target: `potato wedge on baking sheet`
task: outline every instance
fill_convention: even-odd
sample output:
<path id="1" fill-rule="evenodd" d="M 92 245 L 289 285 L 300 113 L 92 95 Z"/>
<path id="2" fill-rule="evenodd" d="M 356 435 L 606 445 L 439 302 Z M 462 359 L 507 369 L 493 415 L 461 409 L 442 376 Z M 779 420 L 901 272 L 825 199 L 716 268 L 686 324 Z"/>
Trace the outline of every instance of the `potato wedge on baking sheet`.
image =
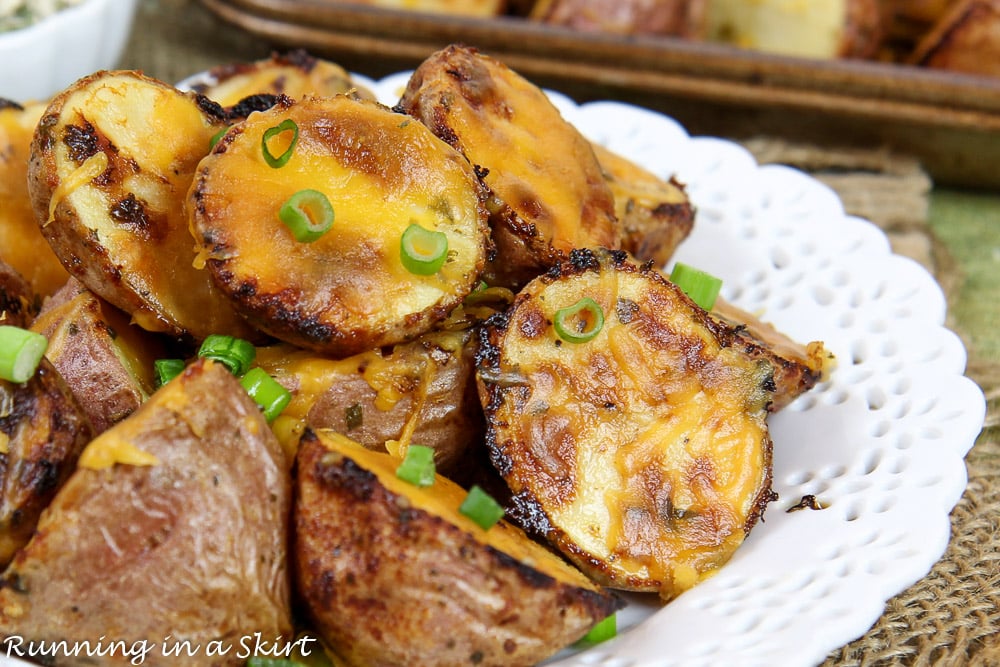
<path id="1" fill-rule="evenodd" d="M 487 421 L 487 442 L 494 464 L 513 492 L 515 513 L 600 584 L 628 590 L 656 592 L 667 601 L 709 576 L 730 558 L 771 500 L 771 442 L 765 418 L 774 391 L 772 364 L 746 354 L 734 333 L 710 317 L 653 268 L 631 264 L 624 252 L 574 251 L 568 261 L 526 286 L 506 313 L 488 322 L 483 331 L 477 376 Z"/>
<path id="2" fill-rule="evenodd" d="M 480 446 L 484 427 L 474 380 L 474 336 L 470 329 L 445 332 L 431 332 L 411 342 L 365 352 L 342 359 L 330 359 L 286 344 L 258 348 L 256 363 L 292 392 L 292 400 L 272 426 L 288 451 L 293 451 L 304 428 L 329 429 L 348 436 L 369 449 L 401 455 L 411 442 L 433 448 L 435 464 L 440 472 L 449 474 L 464 466 L 472 448 Z"/>
<path id="3" fill-rule="evenodd" d="M 516 289 L 566 256 L 571 249 L 582 247 L 619 247 L 621 240 L 614 200 L 589 142 L 563 117 L 542 90 L 496 60 L 469 47 L 450 46 L 428 57 L 414 72 L 398 106 L 424 123 L 437 135 L 460 151 L 475 165 L 492 194 L 490 206 L 492 236 L 498 252 L 486 273 L 487 283 Z"/>
<path id="4" fill-rule="evenodd" d="M 214 333 L 260 338 L 236 313 L 212 283 L 208 272 L 193 268 L 195 254 L 184 203 L 198 161 L 208 152 L 212 137 L 224 124 L 221 109 L 215 104 L 135 72 L 98 72 L 76 82 L 53 99 L 41 118 L 34 137 L 29 172 L 29 189 L 37 223 L 66 268 L 90 290 L 129 314 L 144 329 L 200 339 Z"/>
<path id="5" fill-rule="evenodd" d="M 74 469 L 78 456 L 93 434 L 91 426 L 83 410 L 58 372 L 48 360 L 43 359 L 33 377 L 25 383 L 19 384 L 0 380 L 0 567 L 5 567 L 19 549 L 25 545 L 33 534 L 39 516 Z"/>
<path id="6" fill-rule="evenodd" d="M 993 76 L 1000 76 L 1000 2 L 993 0 L 961 0 L 953 5 L 918 43 L 910 59 L 912 64 L 950 71 Z"/>
<path id="7" fill-rule="evenodd" d="M 333 651 L 352 665 L 420 665 L 426 667 L 469 664 L 523 666 L 536 664 L 583 636 L 590 627 L 619 608 L 621 600 L 598 587 L 570 565 L 503 520 L 486 530 L 458 511 L 467 492 L 439 475 L 430 487 L 419 487 L 396 477 L 397 459 L 366 449 L 336 433 L 310 430 L 304 434 L 297 461 L 294 570 L 309 621 Z"/>
<path id="8" fill-rule="evenodd" d="M 231 128 L 199 166 L 190 194 L 192 225 L 206 269 L 237 310 L 255 326 L 281 340 L 331 356 L 346 356 L 412 339 L 439 324 L 476 287 L 490 248 L 483 189 L 467 160 L 414 119 L 372 102 L 340 96 L 292 101 L 287 99 Z M 308 239 L 293 228 L 296 223 L 308 227 Z M 321 219 L 327 227 L 311 236 Z M 284 218 L 290 208 L 294 221 Z"/>
<path id="9" fill-rule="evenodd" d="M 695 39 L 703 37 L 705 30 L 704 19 L 707 0 L 662 0 L 656 3 L 645 0 L 535 0 L 528 16 L 532 20 L 552 25 L 563 26 L 582 31 L 628 35 L 667 35 Z"/>
<path id="10" fill-rule="evenodd" d="M 0 634 L 36 641 L 123 641 L 128 647 L 147 645 L 142 664 L 178 664 L 178 658 L 163 657 L 163 650 L 185 641 L 198 649 L 195 655 L 180 654 L 184 665 L 244 665 L 247 656 L 234 649 L 240 638 L 258 632 L 271 641 L 292 639 L 287 541 L 291 501 L 290 465 L 255 404 L 224 365 L 198 361 L 152 396 L 137 412 L 93 440 L 80 455 L 79 466 L 46 509 L 30 542 L 20 551 L 0 579 Z M 89 657 L 88 664 L 123 665 L 129 660 L 120 653 Z M 211 641 L 230 642 L 226 655 L 207 655 Z M 70 653 L 54 655 L 55 664 L 79 664 Z"/>
<path id="11" fill-rule="evenodd" d="M 36 124 L 46 108 L 45 104 L 37 103 L 25 107 L 0 99 L 0 260 L 8 264 L 27 280 L 33 292 L 42 297 L 52 294 L 65 283 L 70 276 L 41 233 L 35 218 L 28 189 L 28 170 L 30 150 Z"/>

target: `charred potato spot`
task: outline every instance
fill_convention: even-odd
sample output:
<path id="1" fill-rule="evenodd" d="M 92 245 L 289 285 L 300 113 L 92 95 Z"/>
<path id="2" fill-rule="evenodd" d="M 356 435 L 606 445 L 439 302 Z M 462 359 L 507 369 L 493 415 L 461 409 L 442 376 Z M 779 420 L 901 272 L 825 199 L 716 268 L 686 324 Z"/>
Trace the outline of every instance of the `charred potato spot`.
<path id="1" fill-rule="evenodd" d="M 482 341 L 492 352 L 479 357 L 480 397 L 487 415 L 488 441 L 495 463 L 523 507 L 545 515 L 546 536 L 579 566 L 605 584 L 631 590 L 656 591 L 669 600 L 727 562 L 770 500 L 771 446 L 765 420 L 773 370 L 769 363 L 745 354 L 730 331 L 712 320 L 658 273 L 604 253 L 587 253 L 599 266 L 582 258 L 528 284 L 504 320 L 489 321 Z M 537 336 L 538 322 L 552 323 L 555 311 L 585 296 L 592 298 L 608 313 L 603 329 L 588 343 L 557 345 L 558 335 L 550 325 Z M 516 382 L 497 382 L 502 377 L 517 378 Z"/>
<path id="2" fill-rule="evenodd" d="M 490 222 L 499 251 L 492 270 L 496 273 L 495 284 L 520 285 L 558 261 L 574 247 L 619 247 L 620 239 L 613 199 L 589 143 L 565 120 L 541 90 L 500 63 L 469 48 L 451 46 L 431 56 L 417 68 L 398 106 L 419 119 L 481 168 L 483 181 L 500 203 Z"/>
<path id="3" fill-rule="evenodd" d="M 378 105 L 340 97 L 289 103 L 250 117 L 202 162 L 191 195 L 194 228 L 213 278 L 243 315 L 263 330 L 284 341 L 337 357 L 412 339 L 441 321 L 473 288 L 485 263 L 488 238 L 481 188 L 468 162 L 418 123 Z M 329 231 L 311 243 L 299 242 L 279 220 L 279 209 L 293 194 L 308 189 L 322 192 L 332 205 L 335 220 Z M 449 257 L 440 270 L 430 276 L 410 273 L 401 261 L 400 238 L 411 223 L 447 235 Z M 290 118 L 298 126 L 298 142 L 288 163 L 279 169 L 270 168 L 260 156 L 263 133 Z"/>
<path id="4" fill-rule="evenodd" d="M 212 333 L 229 333 L 251 338 L 255 336 L 213 287 L 208 274 L 193 268 L 194 255 L 184 203 L 198 161 L 207 152 L 209 140 L 219 127 L 219 120 L 204 113 L 193 97 L 160 82 L 132 72 L 102 72 L 82 79 L 52 100 L 34 141 L 29 186 L 36 217 L 41 223 L 41 231 L 61 259 L 89 289 L 130 314 L 143 328 L 200 338 Z"/>
<path id="5" fill-rule="evenodd" d="M 352 664 L 398 664 L 451 665 L 476 660 L 485 664 L 533 665 L 581 636 L 591 625 L 616 609 L 621 603 L 593 584 L 587 578 L 504 521 L 485 531 L 456 511 L 466 492 L 440 476 L 428 491 L 397 479 L 394 458 L 370 451 L 334 433 L 306 431 L 299 454 L 295 518 L 296 524 L 295 573 L 311 621 L 330 646 Z"/>

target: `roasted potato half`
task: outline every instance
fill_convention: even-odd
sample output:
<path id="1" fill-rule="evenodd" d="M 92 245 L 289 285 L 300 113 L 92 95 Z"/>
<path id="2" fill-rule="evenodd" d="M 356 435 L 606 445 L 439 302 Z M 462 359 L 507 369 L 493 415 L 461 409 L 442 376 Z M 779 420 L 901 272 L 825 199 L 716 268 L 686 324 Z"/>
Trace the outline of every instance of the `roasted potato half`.
<path id="1" fill-rule="evenodd" d="M 471 166 L 461 155 L 414 120 L 378 104 L 341 96 L 293 101 L 287 99 L 233 127 L 201 163 L 190 193 L 193 229 L 209 272 L 240 313 L 256 326 L 283 341 L 332 356 L 344 356 L 409 340 L 433 328 L 475 288 L 486 261 L 489 239 L 483 190 Z M 329 230 L 310 240 L 300 240 L 283 218 L 286 205 L 296 208 L 301 223 L 318 223 L 319 209 L 325 209 Z M 410 259 L 435 256 L 440 264 L 414 267 Z M 287 157 L 282 167 L 271 167 L 264 155 Z"/>
<path id="2" fill-rule="evenodd" d="M 591 247 L 619 248 L 621 240 L 614 199 L 590 143 L 563 117 L 542 90 L 496 60 L 471 48 L 452 45 L 430 56 L 414 71 L 398 107 L 419 119 L 435 133 L 464 154 L 477 167 L 492 195 L 490 204 L 492 236 L 498 252 L 485 277 L 489 284 L 517 288 L 564 258 L 574 248 Z"/>
<path id="3" fill-rule="evenodd" d="M 411 442 L 435 449 L 435 463 L 441 472 L 450 473 L 462 466 L 469 450 L 480 443 L 483 430 L 482 415 L 474 379 L 474 347 L 471 329 L 446 332 L 431 332 L 412 342 L 365 352 L 339 360 L 321 356 L 286 344 L 262 347 L 257 351 L 257 364 L 292 392 L 293 399 L 272 425 L 288 451 L 293 451 L 304 428 L 329 429 L 348 436 L 369 449 L 400 455 Z"/>
<path id="4" fill-rule="evenodd" d="M 291 482 L 283 452 L 253 401 L 223 365 L 198 361 L 153 395 L 136 413 L 94 439 L 81 453 L 78 467 L 42 516 L 35 534 L 0 578 L 0 635 L 39 641 L 123 641 L 130 646 L 147 645 L 142 665 L 178 665 L 178 657 L 165 657 L 161 650 L 188 641 L 196 654 L 180 653 L 184 665 L 243 665 L 247 656 L 239 657 L 239 638 L 259 632 L 270 641 L 292 639 L 287 543 L 291 502 Z M 128 664 L 121 654 L 87 658 L 99 666 Z M 230 646 L 226 655 L 208 655 L 206 649 L 213 640 Z M 72 655 L 56 655 L 54 664 L 78 664 Z"/>
<path id="5" fill-rule="evenodd" d="M 43 359 L 33 377 L 26 383 L 18 384 L 0 380 L 0 567 L 5 567 L 30 538 L 41 513 L 74 469 L 79 454 L 92 437 L 92 428 L 84 412 L 57 371 L 48 360 Z"/>
<path id="6" fill-rule="evenodd" d="M 1000 3 L 996 0 L 962 0 L 954 3 L 939 19 L 932 28 L 918 43 L 910 59 L 911 63 L 927 67 L 951 71 L 1000 77 Z"/>
<path id="7" fill-rule="evenodd" d="M 326 97 L 341 94 L 351 94 L 362 98 L 374 100 L 374 94 L 358 84 L 344 68 L 333 62 L 318 58 L 301 49 L 284 53 L 274 53 L 272 57 L 251 62 L 229 64 L 213 68 L 207 73 L 209 82 L 196 84 L 193 89 L 229 109 L 238 116 L 246 116 L 240 113 L 240 102 L 256 96 L 273 96 L 284 95 L 297 100 L 307 96 Z"/>
<path id="8" fill-rule="evenodd" d="M 652 2 L 644 0 L 536 0 L 528 17 L 534 20 L 553 25 L 565 26 L 576 30 L 628 35 L 667 35 L 695 39 L 701 38 L 704 33 L 704 16 L 706 0 L 660 0 Z"/>
<path id="9" fill-rule="evenodd" d="M 28 281 L 33 292 L 43 297 L 52 294 L 65 283 L 69 275 L 41 233 L 35 217 L 28 189 L 28 170 L 30 150 L 35 128 L 46 107 L 39 102 L 25 107 L 0 99 L 0 261 L 6 262 Z"/>
<path id="10" fill-rule="evenodd" d="M 32 145 L 28 183 L 37 221 L 64 266 L 90 290 L 129 314 L 142 328 L 200 339 L 214 333 L 259 339 L 215 288 L 207 272 L 194 269 L 195 252 L 183 204 L 198 162 L 208 151 L 212 137 L 223 125 L 219 106 L 133 71 L 99 72 L 76 82 L 53 99 L 40 120 Z"/>
<path id="11" fill-rule="evenodd" d="M 811 341 L 804 344 L 794 340 L 771 324 L 763 321 L 758 317 L 718 297 L 712 311 L 711 315 L 732 329 L 737 338 L 743 342 L 744 351 L 749 355 L 767 360 L 774 368 L 774 395 L 768 410 L 776 413 L 827 377 L 835 362 L 833 355 L 825 347 L 822 341 Z"/>
<path id="12" fill-rule="evenodd" d="M 487 441 L 495 465 L 512 490 L 514 513 L 544 535 L 584 571 L 604 585 L 627 590 L 657 592 L 668 601 L 727 563 L 771 499 L 771 443 L 765 418 L 773 392 L 773 370 L 768 362 L 746 354 L 731 330 L 717 323 L 653 268 L 632 264 L 624 252 L 575 251 L 567 262 L 526 286 L 507 313 L 488 322 L 481 338 L 478 379 L 487 422 Z"/>
<path id="13" fill-rule="evenodd" d="M 598 144 L 594 144 L 595 153 L 614 197 L 616 214 L 622 225 L 622 247 L 641 261 L 652 261 L 657 267 L 665 267 L 679 245 L 691 233 L 695 220 L 695 210 L 682 184 L 675 179 L 664 180 L 630 160 Z"/>
<path id="14" fill-rule="evenodd" d="M 156 359 L 166 356 L 164 343 L 153 334 L 131 324 L 126 315 L 95 295 L 75 279 L 71 281 L 47 303 L 31 328 L 49 339 L 46 355 L 63 377 L 94 427 L 96 433 L 100 433 L 133 413 L 154 390 L 153 366 Z"/>
<path id="15" fill-rule="evenodd" d="M 38 298 L 22 275 L 10 266 L 0 259 L 0 325 L 16 326 L 23 328 L 27 327 L 37 314 L 39 307 Z"/>
<path id="16" fill-rule="evenodd" d="M 294 555 L 296 580 L 309 620 L 331 649 L 352 665 L 408 666 L 481 665 L 513 667 L 536 664 L 584 635 L 597 622 L 619 608 L 620 601 L 591 582 L 583 574 L 503 520 L 485 530 L 457 510 L 467 493 L 439 475 L 430 487 L 417 487 L 396 477 L 397 459 L 365 449 L 338 433 L 306 431 L 297 460 Z"/>

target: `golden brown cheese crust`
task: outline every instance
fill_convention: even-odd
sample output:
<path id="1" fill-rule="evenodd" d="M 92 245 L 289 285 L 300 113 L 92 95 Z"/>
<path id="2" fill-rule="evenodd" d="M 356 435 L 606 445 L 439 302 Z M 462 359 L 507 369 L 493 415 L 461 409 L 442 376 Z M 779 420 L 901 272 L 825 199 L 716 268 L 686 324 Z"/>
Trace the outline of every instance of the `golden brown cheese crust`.
<path id="1" fill-rule="evenodd" d="M 75 83 L 54 98 L 40 121 L 32 146 L 29 187 L 37 223 L 60 259 L 87 288 L 128 313 L 142 328 L 201 339 L 210 334 L 227 334 L 251 338 L 256 336 L 212 284 L 208 273 L 192 267 L 195 256 L 184 204 L 197 162 L 207 153 L 210 140 L 222 125 L 218 106 L 135 72 L 98 72 Z"/>
<path id="2" fill-rule="evenodd" d="M 426 59 L 414 72 L 398 106 L 419 119 L 436 134 L 464 154 L 477 167 L 492 195 L 491 226 L 498 252 L 486 276 L 490 284 L 518 287 L 559 261 L 574 247 L 620 247 L 620 227 L 615 215 L 614 200 L 589 142 L 561 115 L 542 90 L 496 60 L 467 47 L 449 46 Z"/>
<path id="3" fill-rule="evenodd" d="M 92 428 L 83 411 L 59 374 L 49 361 L 43 358 L 35 375 L 26 383 L 16 384 L 0 380 L 0 494 L 0 567 L 5 567 L 32 535 L 40 515 L 72 472 L 79 454 L 92 436 Z"/>
<path id="4" fill-rule="evenodd" d="M 621 253 L 575 252 L 564 265 L 526 286 L 506 315 L 488 322 L 482 337 L 478 377 L 494 464 L 513 490 L 519 513 L 583 570 L 607 586 L 640 591 L 655 591 L 669 600 L 724 565 L 771 500 L 771 443 L 765 420 L 773 389 L 771 365 L 745 354 L 730 330 L 714 321 L 655 270 L 635 266 Z M 563 341 L 553 328 L 555 313 L 587 296 L 604 310 L 604 326 L 593 339 L 582 343 Z"/>
<path id="5" fill-rule="evenodd" d="M 374 94 L 358 84 L 344 68 L 333 62 L 315 57 L 303 50 L 295 50 L 285 53 L 275 53 L 269 58 L 251 62 L 230 64 L 213 68 L 207 73 L 212 83 L 195 85 L 193 89 L 229 109 L 230 113 L 244 117 L 248 114 L 240 113 L 240 102 L 256 96 L 287 96 L 293 99 L 301 99 L 307 96 L 326 97 L 341 94 L 350 94 L 366 99 L 375 99 Z"/>
<path id="6" fill-rule="evenodd" d="M 679 245 L 690 233 L 695 223 L 695 210 L 682 184 L 675 179 L 664 180 L 626 158 L 602 146 L 594 144 L 595 153 L 614 198 L 616 214 L 622 226 L 622 247 L 640 261 L 652 261 L 656 267 L 665 267 Z"/>
<path id="7" fill-rule="evenodd" d="M 213 639 L 233 644 L 226 656 L 207 656 L 204 650 L 182 662 L 187 665 L 242 665 L 237 644 L 242 636 L 260 632 L 271 641 L 292 636 L 286 542 L 291 501 L 290 477 L 283 453 L 256 406 L 229 371 L 219 364 L 199 361 L 150 398 L 138 412 L 92 441 L 81 456 L 81 463 L 45 512 L 33 537 L 0 580 L 0 634 L 34 640 L 96 641 L 99 637 L 136 643 L 146 640 L 151 650 L 142 665 L 172 665 L 179 659 L 162 657 L 160 650 L 166 637 L 204 648 Z M 81 466 L 91 450 L 109 452 L 133 448 L 155 458 L 154 465 L 138 466 L 118 463 L 100 470 Z M 127 665 L 130 659 L 121 653 L 93 659 L 95 665 Z M 59 655 L 54 664 L 75 664 L 72 656 Z"/>
<path id="8" fill-rule="evenodd" d="M 45 104 L 34 104 L 23 108 L 15 105 L 3 106 L 0 99 L 0 261 L 6 262 L 27 280 L 33 292 L 43 297 L 52 294 L 65 283 L 69 275 L 43 236 L 36 221 L 28 189 L 28 168 L 31 143 L 35 127 L 45 108 Z"/>
<path id="9" fill-rule="evenodd" d="M 616 610 L 621 602 L 594 585 L 587 578 L 504 521 L 485 531 L 456 511 L 466 493 L 441 476 L 426 491 L 394 477 L 397 460 L 320 432 L 306 431 L 299 451 L 295 515 L 295 573 L 311 624 L 337 654 L 357 666 L 534 665 L 581 637 L 594 623 Z"/>
<path id="10" fill-rule="evenodd" d="M 485 264 L 489 239 L 482 188 L 467 160 L 416 121 L 377 104 L 340 97 L 286 101 L 267 111 L 256 113 L 230 130 L 201 164 L 190 194 L 192 229 L 215 282 L 248 321 L 281 340 L 326 354 L 341 357 L 412 339 L 439 323 L 474 288 Z M 329 232 L 311 243 L 298 242 L 278 216 L 283 203 L 303 189 L 320 190 L 334 209 L 334 222 Z M 427 276 L 410 273 L 401 262 L 400 237 L 412 222 L 448 237 L 448 259 L 439 272 Z M 260 156 L 263 133 L 289 119 L 298 125 L 298 142 L 288 163 L 276 170 Z"/>

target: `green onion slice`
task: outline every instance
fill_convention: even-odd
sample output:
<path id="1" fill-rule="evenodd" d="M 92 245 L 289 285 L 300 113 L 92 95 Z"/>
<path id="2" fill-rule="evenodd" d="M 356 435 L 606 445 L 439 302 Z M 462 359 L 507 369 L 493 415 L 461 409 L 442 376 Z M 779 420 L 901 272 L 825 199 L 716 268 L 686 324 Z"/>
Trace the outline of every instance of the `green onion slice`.
<path id="1" fill-rule="evenodd" d="M 479 485 L 474 485 L 470 489 L 465 499 L 459 508 L 459 512 L 476 523 L 486 531 L 498 522 L 504 516 L 504 509 L 487 493 Z"/>
<path id="2" fill-rule="evenodd" d="M 613 638 L 617 635 L 617 625 L 616 614 L 611 614 L 593 626 L 590 630 L 580 641 L 587 644 L 595 644 L 603 642 Z"/>
<path id="3" fill-rule="evenodd" d="M 437 231 L 430 231 L 414 223 L 405 230 L 401 238 L 400 246 L 402 263 L 407 270 L 416 275 L 432 275 L 439 271 L 445 262 L 448 252 L 448 239 L 445 233 Z"/>
<path id="4" fill-rule="evenodd" d="M 584 297 L 573 305 L 557 311 L 554 318 L 554 327 L 557 334 L 563 340 L 573 343 L 582 343 L 591 340 L 602 330 L 604 323 L 604 314 L 600 305 L 590 297 Z"/>
<path id="5" fill-rule="evenodd" d="M 297 123 L 291 119 L 286 119 L 277 125 L 269 128 L 263 133 L 261 144 L 262 154 L 266 163 L 273 168 L 279 168 L 284 166 L 290 159 L 293 153 L 299 137 L 299 129 Z M 288 146 L 285 151 L 276 157 L 270 152 L 269 143 L 274 137 L 287 132 L 291 132 L 292 136 Z"/>
<path id="6" fill-rule="evenodd" d="M 670 280 L 684 292 L 699 306 L 706 311 L 711 310 L 715 303 L 721 288 L 722 280 L 708 273 L 677 261 L 672 269 Z"/>
<path id="7" fill-rule="evenodd" d="M 252 657 L 246 661 L 246 667 L 305 667 L 302 663 L 294 660 L 283 658 L 274 658 Z"/>
<path id="8" fill-rule="evenodd" d="M 435 478 L 434 449 L 425 445 L 410 444 L 403 460 L 396 470 L 396 476 L 401 479 L 417 486 L 424 487 L 433 485 Z"/>
<path id="9" fill-rule="evenodd" d="M 154 361 L 155 386 L 160 387 L 166 384 L 178 375 L 184 370 L 186 364 L 183 359 L 171 359 L 159 359 Z"/>
<path id="10" fill-rule="evenodd" d="M 313 242 L 323 236 L 332 226 L 334 219 L 334 210 L 328 198 L 321 192 L 311 189 L 305 189 L 294 194 L 282 205 L 279 211 L 279 218 L 290 230 L 297 241 L 305 243 Z"/>
<path id="11" fill-rule="evenodd" d="M 256 350 L 251 342 L 230 336 L 213 334 L 207 337 L 203 342 L 198 352 L 199 357 L 211 359 L 224 364 L 232 373 L 238 377 L 243 375 L 248 371 L 256 356 Z"/>
<path id="12" fill-rule="evenodd" d="M 29 380 L 35 373 L 48 346 L 48 341 L 45 336 L 19 327 L 4 325 L 0 327 L 0 379 L 18 383 L 23 383 Z"/>
<path id="13" fill-rule="evenodd" d="M 231 127 L 227 126 L 221 129 L 212 136 L 209 143 L 209 151 L 213 150 L 217 144 L 228 131 Z"/>
<path id="14" fill-rule="evenodd" d="M 262 409 L 264 417 L 268 423 L 272 422 L 287 406 L 291 400 L 292 396 L 290 392 L 260 367 L 256 367 L 247 371 L 239 381 L 250 396 Z"/>

